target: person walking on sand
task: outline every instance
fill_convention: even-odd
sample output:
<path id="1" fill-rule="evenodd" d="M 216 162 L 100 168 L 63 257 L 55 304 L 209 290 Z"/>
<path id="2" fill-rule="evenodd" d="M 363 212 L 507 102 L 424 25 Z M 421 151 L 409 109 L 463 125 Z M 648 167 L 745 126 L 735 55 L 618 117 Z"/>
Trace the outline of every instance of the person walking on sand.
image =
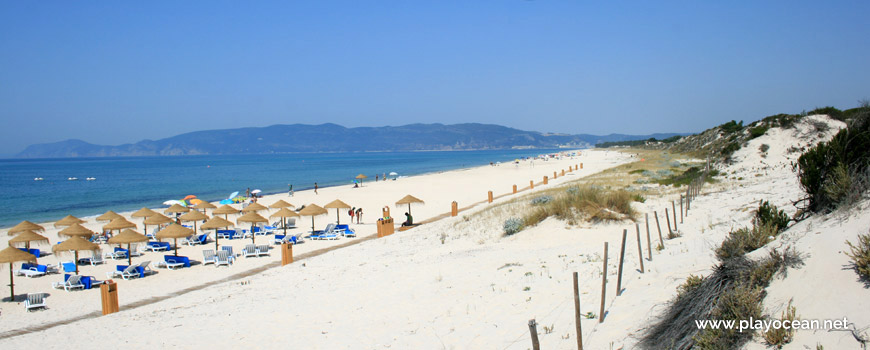
<path id="1" fill-rule="evenodd" d="M 317 194 L 318 194 L 318 185 L 315 181 L 314 186 L 314 193 Z"/>
<path id="2" fill-rule="evenodd" d="M 350 218 L 351 223 L 353 223 L 356 210 L 356 209 L 357 208 L 353 207 L 348 211 L 348 216 L 349 214 Z"/>
<path id="3" fill-rule="evenodd" d="M 363 211 L 361 207 L 359 208 L 357 208 L 356 211 L 357 224 L 360 224 L 361 222 L 361 218 Z"/>
<path id="4" fill-rule="evenodd" d="M 294 195 L 293 190 L 293 186 L 292 184 L 288 184 L 289 188 L 288 190 L 288 194 L 291 198 Z"/>

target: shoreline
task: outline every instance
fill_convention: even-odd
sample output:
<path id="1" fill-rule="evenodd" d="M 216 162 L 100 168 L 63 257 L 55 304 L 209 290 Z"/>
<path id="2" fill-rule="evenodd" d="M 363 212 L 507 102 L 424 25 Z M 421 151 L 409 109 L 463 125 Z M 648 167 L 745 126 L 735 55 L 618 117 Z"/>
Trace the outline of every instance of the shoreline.
<path id="1" fill-rule="evenodd" d="M 119 214 L 123 212 L 133 212 L 142 207 L 157 208 L 164 208 L 168 206 L 153 203 L 149 205 L 147 200 L 129 206 L 123 205 L 126 209 L 122 209 L 118 211 L 111 205 L 101 206 L 101 211 L 84 214 L 72 212 L 73 214 L 81 218 L 91 218 L 99 216 L 107 210 L 117 211 Z M 483 162 L 482 164 L 462 164 L 451 167 L 434 170 L 418 172 L 410 172 L 402 175 L 403 178 L 407 178 L 426 175 L 487 166 Z M 294 188 L 294 193 L 313 190 L 313 183 L 316 182 L 320 183 L 319 189 L 344 186 L 343 180 L 328 182 L 312 181 L 311 185 L 299 186 L 298 189 Z M 52 223 L 55 221 L 43 219 L 32 219 L 28 215 L 10 222 L 6 225 L 0 226 L 0 230 L 6 230 L 18 224 L 23 220 L 31 221 L 39 224 L 46 223 Z M 533 154 L 526 157 L 536 157 L 542 155 L 556 154 L 566 152 L 582 152 L 584 149 L 537 149 L 540 150 L 548 150 L 553 152 Z M 264 196 L 287 194 L 288 190 L 265 192 Z M 308 155 L 327 154 L 339 154 L 348 152 L 324 152 L 320 153 L 287 153 L 290 154 L 304 154 Z M 215 199 L 204 197 L 202 199 L 215 204 L 224 198 Z M 48 160 L 77 160 L 86 158 L 48 158 Z M 58 220 L 70 213 L 66 212 L 58 215 L 52 220 Z M 131 157 L 109 157 L 105 158 L 88 158 L 89 159 L 126 158 L 133 158 Z M 364 184 L 374 183 L 374 179 L 365 179 Z M 158 158 L 161 156 L 143 156 L 140 158 Z M 457 152 L 472 152 L 480 150 L 462 150 Z M 244 194 L 244 186 L 238 190 Z M 512 151 L 510 150 L 490 150 L 493 151 Z M 251 191 L 259 187 L 250 187 Z M 199 196 L 197 193 L 191 192 L 187 194 L 193 194 Z M 74 206 L 70 206 L 70 209 L 78 209 Z M 200 156 L 190 156 L 194 158 Z M 524 150 L 515 150 L 519 152 Z M 472 163 L 477 162 L 469 160 Z M 164 201 L 169 199 L 161 199 Z M 496 155 L 497 158 L 501 155 Z"/>

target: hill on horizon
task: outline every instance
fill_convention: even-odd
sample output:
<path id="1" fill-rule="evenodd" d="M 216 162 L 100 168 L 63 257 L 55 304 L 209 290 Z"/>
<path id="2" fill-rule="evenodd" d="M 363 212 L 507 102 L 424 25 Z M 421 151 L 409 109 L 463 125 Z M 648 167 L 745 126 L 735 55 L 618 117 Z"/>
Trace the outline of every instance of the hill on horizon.
<path id="1" fill-rule="evenodd" d="M 92 144 L 81 140 L 73 139 L 57 142 L 30 145 L 14 157 L 19 158 L 53 158 L 199 155 L 328 152 L 418 151 L 447 150 L 478 150 L 524 148 L 590 147 L 601 142 L 659 138 L 686 134 L 668 133 L 659 133 L 648 135 L 635 135 L 613 134 L 603 136 L 583 134 L 575 135 L 547 133 L 519 130 L 498 125 L 471 123 L 447 125 L 441 124 L 413 124 L 398 126 L 348 128 L 337 124 L 327 123 L 318 125 L 294 124 L 190 132 L 158 140 L 144 140 L 134 143 L 114 146 Z"/>

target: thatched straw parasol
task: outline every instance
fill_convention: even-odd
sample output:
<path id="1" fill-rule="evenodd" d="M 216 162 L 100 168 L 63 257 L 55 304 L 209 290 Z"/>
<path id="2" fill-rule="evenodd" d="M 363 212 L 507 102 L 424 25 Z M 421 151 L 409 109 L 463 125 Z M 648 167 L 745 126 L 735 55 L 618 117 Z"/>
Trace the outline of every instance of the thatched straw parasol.
<path id="1" fill-rule="evenodd" d="M 149 217 L 160 213 L 158 213 L 148 208 L 144 207 L 139 210 L 131 214 L 131 217 L 139 217 L 143 218 L 143 230 L 146 234 L 147 232 L 147 225 L 144 221 Z"/>
<path id="2" fill-rule="evenodd" d="M 205 220 L 209 218 L 207 215 L 195 210 L 180 216 L 179 219 L 183 222 L 193 221 L 194 227 L 193 231 L 196 231 L 196 221 Z"/>
<path id="3" fill-rule="evenodd" d="M 88 229 L 80 224 L 76 223 L 71 225 L 68 227 L 58 232 L 58 236 L 75 237 L 81 237 L 86 239 L 89 238 L 95 234 L 94 232 Z"/>
<path id="4" fill-rule="evenodd" d="M 325 205 L 324 208 L 331 209 L 333 208 L 336 209 L 337 220 L 337 224 L 340 224 L 340 209 L 344 209 L 351 208 L 351 206 L 344 202 L 340 200 L 337 199 Z"/>
<path id="5" fill-rule="evenodd" d="M 411 204 L 413 203 L 417 203 L 424 204 L 424 201 L 411 195 L 407 195 L 395 203 L 398 205 L 403 204 L 408 204 L 408 213 L 411 214 Z"/>
<path id="6" fill-rule="evenodd" d="M 88 251 L 97 252 L 101 249 L 97 244 L 90 242 L 79 236 L 74 236 L 56 245 L 52 246 L 52 251 L 57 255 L 71 251 L 74 253 L 74 260 L 76 267 L 76 275 L 79 272 L 77 263 L 79 259 L 78 251 Z"/>
<path id="7" fill-rule="evenodd" d="M 9 245 L 13 246 L 17 244 L 24 243 L 25 245 L 25 249 L 29 250 L 31 241 L 38 244 L 49 243 L 49 239 L 30 230 L 28 230 L 20 233 L 8 241 Z"/>
<path id="8" fill-rule="evenodd" d="M 17 233 L 29 230 L 32 231 L 45 231 L 44 227 L 41 226 L 26 220 L 24 220 L 15 226 L 9 229 L 7 233 L 11 236 Z"/>
<path id="9" fill-rule="evenodd" d="M 279 211 L 274 214 L 273 214 L 269 217 L 281 217 L 284 230 L 284 234 L 286 235 L 287 228 L 286 223 L 286 218 L 291 217 L 299 217 L 299 213 L 298 215 L 295 211 L 288 209 L 290 208 L 281 208 Z"/>
<path id="10" fill-rule="evenodd" d="M 183 238 L 188 237 L 194 234 L 194 231 L 190 229 L 174 223 L 167 227 L 162 230 L 158 231 L 155 235 L 157 239 L 161 239 L 168 238 L 174 239 L 175 244 L 174 245 L 175 256 L 178 256 L 177 251 L 177 238 Z"/>
<path id="11" fill-rule="evenodd" d="M 362 187 L 362 180 L 369 177 L 363 174 L 360 174 L 355 177 L 355 178 L 359 180 L 360 180 L 360 187 Z"/>
<path id="12" fill-rule="evenodd" d="M 55 228 L 65 227 L 69 226 L 73 224 L 81 224 L 86 222 L 87 221 L 83 220 L 71 215 L 67 215 L 67 216 L 61 219 L 54 223 Z"/>
<path id="13" fill-rule="evenodd" d="M 268 208 L 258 203 L 254 202 L 242 209 L 242 212 L 246 213 L 262 211 L 263 210 L 268 210 Z"/>
<path id="14" fill-rule="evenodd" d="M 176 203 L 164 210 L 164 213 L 167 214 L 173 213 L 176 214 L 176 218 L 180 213 L 185 213 L 190 211 L 190 208 L 185 207 Z"/>
<path id="15" fill-rule="evenodd" d="M 315 204 L 312 204 L 307 206 L 298 213 L 301 216 L 311 216 L 312 222 L 312 233 L 315 232 L 315 226 L 314 217 L 316 216 L 328 214 L 327 210 Z"/>
<path id="16" fill-rule="evenodd" d="M 130 222 L 123 218 L 117 218 L 102 227 L 103 231 L 113 231 L 117 230 L 119 231 L 123 229 L 136 228 L 136 226 L 134 223 Z"/>
<path id="17" fill-rule="evenodd" d="M 36 257 L 32 254 L 23 251 L 17 248 L 12 247 L 8 247 L 0 251 L 0 263 L 9 263 L 10 273 L 10 297 L 9 301 L 14 301 L 14 284 L 13 263 L 18 262 L 36 262 Z"/>
<path id="18" fill-rule="evenodd" d="M 279 200 L 269 206 L 269 208 L 276 209 L 292 207 L 294 207 L 295 206 L 283 200 L 280 200 L 279 198 Z"/>
<path id="19" fill-rule="evenodd" d="M 255 212 L 250 212 L 242 216 L 237 219 L 237 223 L 247 222 L 251 223 L 251 228 L 252 236 L 251 234 L 252 242 L 255 243 L 255 236 L 257 236 L 253 234 L 253 228 L 256 223 L 268 223 L 268 219 L 265 218 Z"/>
<path id="20" fill-rule="evenodd" d="M 131 251 L 131 247 L 132 243 L 145 242 L 149 240 L 146 236 L 133 230 L 129 229 L 124 229 L 123 231 L 109 239 L 107 243 L 114 244 L 127 244 L 128 265 L 132 265 L 131 258 L 132 256 Z"/>
<path id="21" fill-rule="evenodd" d="M 215 229 L 215 251 L 217 252 L 219 248 L 218 241 L 218 236 L 217 231 L 218 229 L 230 227 L 235 225 L 231 222 L 226 220 L 226 219 L 215 216 L 210 219 L 202 225 L 200 226 L 200 230 L 211 229 Z"/>
<path id="22" fill-rule="evenodd" d="M 225 215 L 225 219 L 229 220 L 228 219 L 228 215 L 231 214 L 237 214 L 241 211 L 229 205 L 226 204 L 216 209 L 212 212 L 213 215 L 217 215 L 221 214 Z"/>
<path id="23" fill-rule="evenodd" d="M 218 207 L 213 204 L 209 202 L 202 201 L 202 202 L 195 205 L 194 208 L 197 209 L 202 209 L 205 214 L 207 209 L 215 209 Z M 215 213 L 211 214 L 214 215 L 214 214 Z"/>
<path id="24" fill-rule="evenodd" d="M 111 221 L 122 216 L 118 214 L 113 211 L 110 210 L 105 213 L 99 216 L 94 220 L 98 221 Z"/>

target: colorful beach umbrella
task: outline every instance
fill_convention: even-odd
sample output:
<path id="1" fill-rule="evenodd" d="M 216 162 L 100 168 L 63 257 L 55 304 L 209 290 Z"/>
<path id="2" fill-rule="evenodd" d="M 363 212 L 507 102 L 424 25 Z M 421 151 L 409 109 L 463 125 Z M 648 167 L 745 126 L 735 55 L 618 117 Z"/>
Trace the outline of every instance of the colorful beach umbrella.
<path id="1" fill-rule="evenodd" d="M 194 195 L 188 195 L 186 196 L 181 200 L 188 201 L 192 199 L 194 199 L 198 198 Z"/>
<path id="2" fill-rule="evenodd" d="M 316 216 L 328 214 L 327 210 L 315 204 L 310 204 L 297 213 L 301 216 L 311 216 L 312 222 L 312 234 L 315 230 L 315 224 L 314 217 Z"/>
<path id="3" fill-rule="evenodd" d="M 219 236 L 218 238 L 217 230 L 234 226 L 234 224 L 226 219 L 215 216 L 210 219 L 202 225 L 200 226 L 200 230 L 211 229 L 215 229 L 215 251 L 217 252 L 219 248 L 218 242 Z"/>
<path id="4" fill-rule="evenodd" d="M 15 226 L 11 228 L 7 231 L 8 235 L 13 235 L 17 233 L 29 230 L 32 231 L 45 231 L 44 227 L 29 221 L 25 220 Z"/>
<path id="5" fill-rule="evenodd" d="M 61 219 L 54 223 L 54 226 L 57 228 L 70 226 L 70 225 L 78 223 L 79 224 L 85 223 L 86 221 L 71 215 L 67 215 L 67 216 Z"/>
<path id="6" fill-rule="evenodd" d="M 96 253 L 98 253 L 100 249 L 98 244 L 90 242 L 79 236 L 74 236 L 56 245 L 52 246 L 52 250 L 57 256 L 63 253 L 74 252 L 74 262 L 76 262 L 76 274 L 80 273 L 79 272 L 77 261 L 78 261 L 79 251 L 90 251 Z"/>
<path id="7" fill-rule="evenodd" d="M 13 247 L 8 247 L 0 251 L 0 263 L 9 263 L 10 275 L 10 297 L 9 301 L 14 301 L 14 284 L 13 263 L 18 262 L 36 262 L 36 257 L 32 254 Z"/>
<path id="8" fill-rule="evenodd" d="M 268 223 L 268 219 L 265 218 L 253 211 L 242 216 L 237 219 L 237 223 L 247 222 L 251 223 L 251 228 L 252 236 L 251 234 L 252 243 L 255 243 L 255 236 L 257 236 L 253 234 L 253 229 L 256 223 Z"/>
<path id="9" fill-rule="evenodd" d="M 333 208 L 336 209 L 337 220 L 337 224 L 340 224 L 340 209 L 347 209 L 352 208 L 351 206 L 344 202 L 340 200 L 337 199 L 325 205 L 324 208 L 331 209 Z"/>
<path id="10" fill-rule="evenodd" d="M 177 241 L 178 238 L 185 238 L 191 236 L 196 232 L 188 228 L 182 226 L 176 223 L 174 223 L 156 233 L 155 237 L 159 239 L 174 239 L 174 252 L 175 256 L 178 256 L 177 251 L 178 246 Z"/>
<path id="11" fill-rule="evenodd" d="M 231 199 L 237 197 L 239 195 L 239 191 L 234 191 L 236 192 L 232 192 L 227 198 L 227 199 Z"/>
<path id="12" fill-rule="evenodd" d="M 408 213 L 411 214 L 411 204 L 417 204 L 415 203 L 424 204 L 424 201 L 411 195 L 407 195 L 395 203 L 398 205 L 403 204 L 407 204 L 408 206 Z"/>
<path id="13" fill-rule="evenodd" d="M 119 234 L 112 237 L 108 240 L 108 243 L 113 244 L 127 244 L 128 265 L 132 265 L 132 260 L 131 247 L 132 243 L 146 242 L 150 239 L 144 235 L 128 228 L 119 233 Z"/>

